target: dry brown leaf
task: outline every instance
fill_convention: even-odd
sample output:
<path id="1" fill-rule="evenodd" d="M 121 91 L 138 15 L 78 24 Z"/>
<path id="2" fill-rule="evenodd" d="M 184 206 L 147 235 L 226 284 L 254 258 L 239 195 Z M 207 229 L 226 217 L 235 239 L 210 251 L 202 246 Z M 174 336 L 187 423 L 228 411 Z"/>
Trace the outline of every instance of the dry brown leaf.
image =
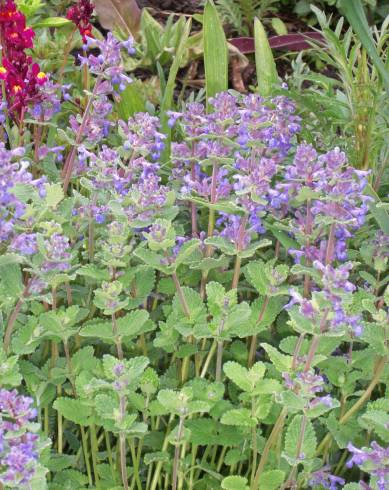
<path id="1" fill-rule="evenodd" d="M 95 7 L 100 23 L 105 29 L 110 30 L 119 29 L 128 35 L 137 36 L 139 30 L 141 14 L 141 10 L 135 0 L 94 0 Z"/>

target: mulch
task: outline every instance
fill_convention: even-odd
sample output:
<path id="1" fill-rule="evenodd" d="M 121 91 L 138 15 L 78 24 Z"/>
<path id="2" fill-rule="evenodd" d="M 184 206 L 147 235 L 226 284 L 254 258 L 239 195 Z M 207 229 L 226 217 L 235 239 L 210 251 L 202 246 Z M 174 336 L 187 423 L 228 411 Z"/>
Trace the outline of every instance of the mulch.
<path id="1" fill-rule="evenodd" d="M 202 5 L 201 0 L 138 0 L 139 7 L 150 7 L 158 11 L 164 11 L 167 13 L 177 13 L 192 14 L 196 12 L 201 11 Z"/>

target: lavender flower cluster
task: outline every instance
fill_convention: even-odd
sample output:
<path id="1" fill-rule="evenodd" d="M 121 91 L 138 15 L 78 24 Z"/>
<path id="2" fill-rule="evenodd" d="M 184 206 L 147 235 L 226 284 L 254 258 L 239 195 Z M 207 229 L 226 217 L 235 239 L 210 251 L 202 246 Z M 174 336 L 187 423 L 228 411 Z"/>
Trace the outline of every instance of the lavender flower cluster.
<path id="1" fill-rule="evenodd" d="M 347 466 L 350 468 L 354 465 L 360 466 L 365 471 L 377 479 L 377 486 L 378 490 L 387 490 L 389 487 L 389 448 L 382 448 L 377 442 L 373 441 L 370 448 L 358 449 L 350 443 L 347 448 L 352 455 L 351 459 L 347 462 Z"/>
<path id="2" fill-rule="evenodd" d="M 37 417 L 37 411 L 31 406 L 33 402 L 32 398 L 19 395 L 16 390 L 12 391 L 1 389 L 0 392 L 0 482 L 4 485 L 19 488 L 28 488 L 27 484 L 34 475 L 38 458 L 38 453 L 37 444 L 39 436 L 35 433 L 29 430 L 29 424 Z"/>
<path id="3" fill-rule="evenodd" d="M 14 238 L 17 246 L 20 241 L 16 234 L 18 225 L 24 216 L 26 208 L 26 203 L 19 198 L 16 191 L 17 187 L 23 185 L 30 185 L 37 188 L 40 196 L 44 197 L 46 191 L 44 185 L 46 178 L 34 179 L 32 175 L 28 170 L 29 163 L 21 158 L 26 154 L 24 148 L 17 148 L 12 150 L 8 150 L 4 143 L 0 143 L 0 241 L 6 241 Z M 30 237 L 27 237 L 27 241 L 30 241 Z"/>
<path id="4" fill-rule="evenodd" d="M 81 133 L 85 138 L 85 142 L 89 144 L 94 144 L 98 143 L 109 135 L 110 129 L 114 126 L 114 122 L 110 118 L 113 108 L 111 100 L 119 95 L 128 85 L 132 83 L 132 79 L 127 75 L 123 65 L 121 52 L 124 48 L 129 54 L 134 54 L 135 50 L 134 45 L 134 41 L 132 37 L 125 41 L 119 41 L 112 33 L 108 33 L 107 37 L 101 41 L 93 38 L 87 37 L 87 42 L 85 48 L 95 48 L 99 50 L 99 55 L 92 54 L 80 56 L 81 65 L 87 67 L 89 72 L 97 76 L 92 96 L 90 98 L 90 110 L 86 111 L 87 115 L 82 118 L 73 116 L 70 117 L 70 126 L 76 136 Z"/>
<path id="5" fill-rule="evenodd" d="M 264 233 L 262 217 L 274 207 L 274 191 L 272 183 L 281 163 L 286 157 L 292 145 L 293 138 L 300 129 L 300 118 L 294 114 L 295 108 L 292 102 L 285 97 L 276 97 L 269 102 L 258 95 L 238 96 L 226 92 L 219 94 L 209 101 L 213 111 L 206 113 L 204 105 L 196 103 L 190 104 L 184 113 L 170 113 L 170 123 L 172 127 L 178 120 L 187 137 L 184 142 L 174 143 L 172 147 L 173 171 L 174 184 L 180 192 L 183 199 L 193 195 L 198 196 L 213 204 L 225 200 L 235 203 L 247 215 L 243 222 L 238 216 L 228 213 L 223 214 L 217 223 L 221 236 L 241 248 L 247 248 L 254 233 Z"/>

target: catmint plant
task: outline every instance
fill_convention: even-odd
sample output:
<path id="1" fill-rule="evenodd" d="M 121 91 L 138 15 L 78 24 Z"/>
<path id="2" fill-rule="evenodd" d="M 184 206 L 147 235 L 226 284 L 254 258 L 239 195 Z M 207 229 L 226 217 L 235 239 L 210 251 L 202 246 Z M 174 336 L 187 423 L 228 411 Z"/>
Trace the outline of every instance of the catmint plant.
<path id="1" fill-rule="evenodd" d="M 193 98 L 168 111 L 146 104 L 147 111 L 137 112 L 128 101 L 137 91 L 127 58 L 139 52 L 133 37 L 124 40 L 122 31 L 101 36 L 92 27 L 93 3 L 83 0 L 72 4 L 66 14 L 70 25 L 66 55 L 76 63 L 70 71 L 68 62 L 48 76 L 34 63 L 33 32 L 12 0 L 0 1 L 0 34 L 2 42 L 0 129 L 0 333 L 0 488 L 50 489 L 75 488 L 158 490 L 230 489 L 247 490 L 367 488 L 381 490 L 388 486 L 389 405 L 385 396 L 388 355 L 388 243 L 385 202 L 376 205 L 367 172 L 353 169 L 343 149 L 305 142 L 301 132 L 306 123 L 285 87 L 270 97 L 226 91 L 217 94 L 204 105 Z"/>

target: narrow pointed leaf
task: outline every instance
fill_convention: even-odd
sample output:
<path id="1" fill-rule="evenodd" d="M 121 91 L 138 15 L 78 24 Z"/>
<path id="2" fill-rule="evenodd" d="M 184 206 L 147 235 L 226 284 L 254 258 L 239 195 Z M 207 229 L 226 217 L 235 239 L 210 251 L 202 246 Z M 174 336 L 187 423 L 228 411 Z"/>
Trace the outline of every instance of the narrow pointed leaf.
<path id="1" fill-rule="evenodd" d="M 228 89 L 228 51 L 226 37 L 216 8 L 212 0 L 207 0 L 204 12 L 204 59 L 205 67 L 206 89 L 207 100 L 218 93 Z"/>
<path id="2" fill-rule="evenodd" d="M 254 24 L 255 50 L 256 72 L 257 72 L 258 88 L 261 95 L 268 96 L 274 86 L 278 81 L 278 76 L 276 66 L 273 55 L 266 33 L 262 24 L 258 18 L 256 18 Z"/>

